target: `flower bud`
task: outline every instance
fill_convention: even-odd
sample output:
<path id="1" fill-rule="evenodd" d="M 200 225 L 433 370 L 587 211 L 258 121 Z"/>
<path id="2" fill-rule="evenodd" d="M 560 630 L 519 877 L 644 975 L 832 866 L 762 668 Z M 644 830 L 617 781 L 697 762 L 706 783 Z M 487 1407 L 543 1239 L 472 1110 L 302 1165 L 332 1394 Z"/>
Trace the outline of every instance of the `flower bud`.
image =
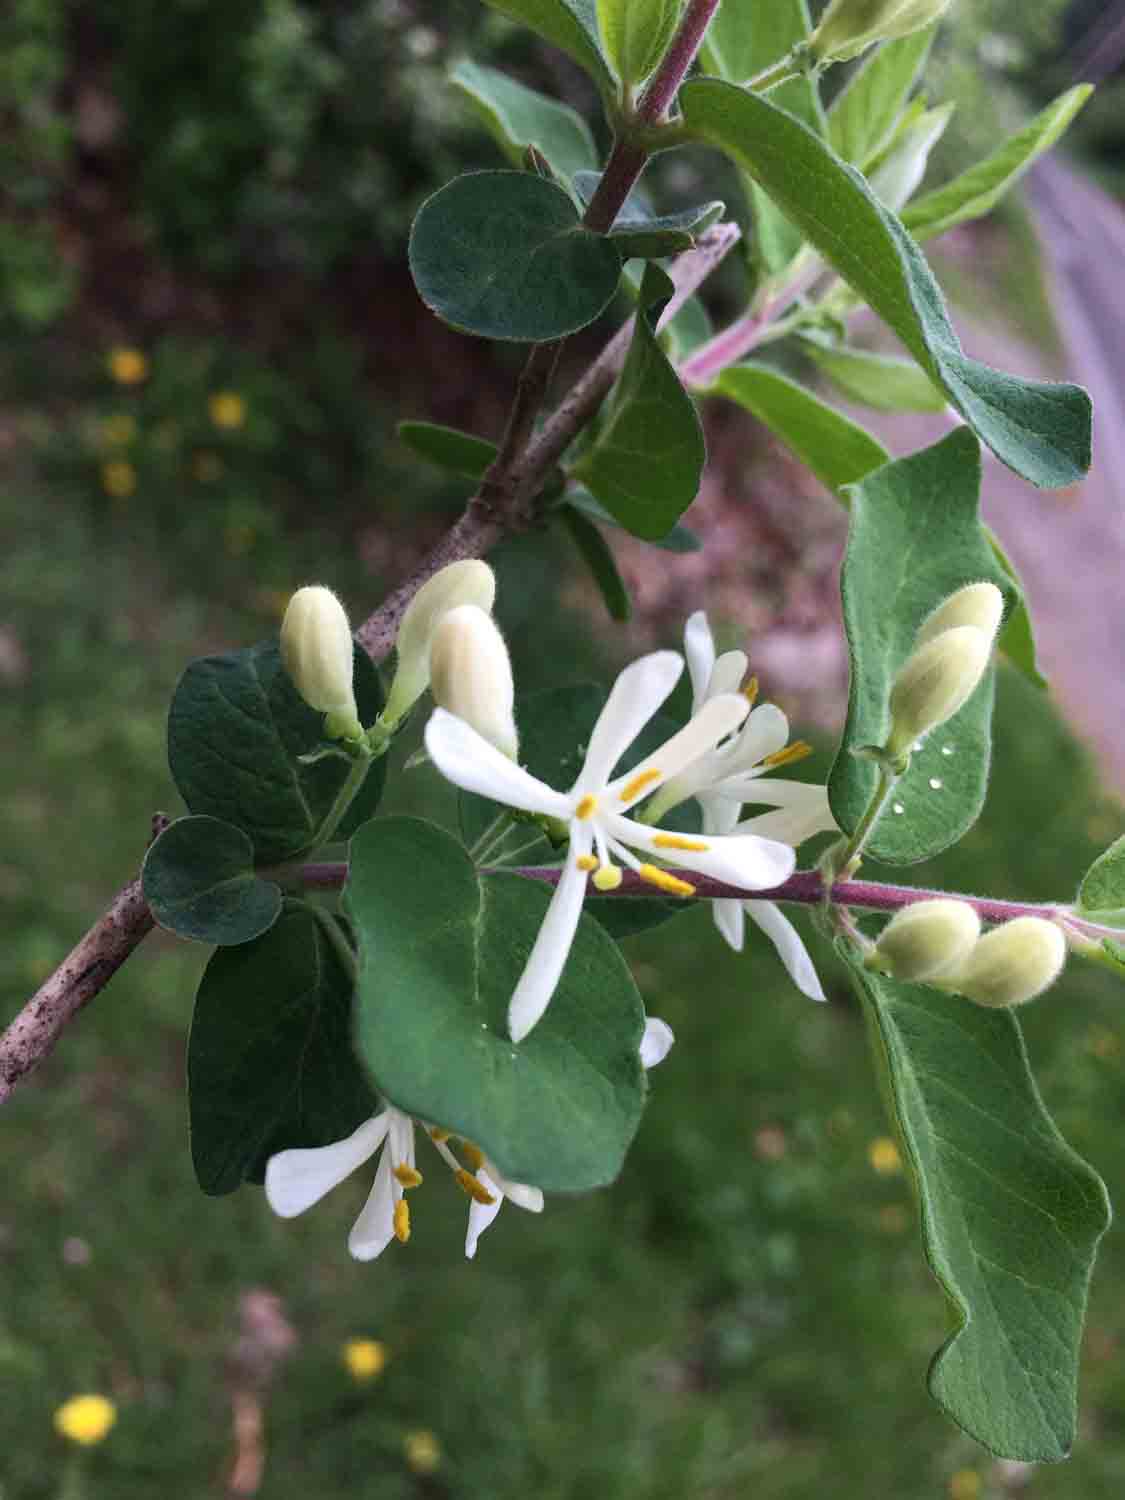
<path id="1" fill-rule="evenodd" d="M 876 197 L 886 206 L 898 213 L 914 196 L 924 177 L 930 153 L 944 133 L 955 108 L 949 104 L 925 112 L 903 132 L 886 157 L 871 174 L 868 184 Z"/>
<path id="2" fill-rule="evenodd" d="M 291 598 L 281 625 L 280 646 L 283 663 L 298 693 L 311 707 L 328 715 L 324 731 L 332 738 L 358 738 L 363 733 L 353 688 L 354 648 L 349 622 L 342 604 L 331 590 L 322 586 L 307 586 L 298 590 Z"/>
<path id="3" fill-rule="evenodd" d="M 890 694 L 891 731 L 886 747 L 888 754 L 897 756 L 906 753 L 916 740 L 950 718 L 961 708 L 977 687 L 988 665 L 992 646 L 991 638 L 975 626 L 958 626 L 943 632 L 917 649 L 898 673 Z"/>
<path id="4" fill-rule="evenodd" d="M 949 969 L 963 965 L 970 957 L 980 936 L 980 921 L 975 909 L 966 902 L 947 898 L 918 901 L 900 910 L 884 928 L 878 939 L 873 956 L 873 966 L 904 982 L 924 981 Z"/>
<path id="5" fill-rule="evenodd" d="M 975 626 L 993 640 L 999 629 L 1004 609 L 1004 600 L 1000 589 L 990 582 L 979 582 L 962 587 L 947 598 L 927 617 L 917 633 L 915 644 L 919 647 L 947 630 L 962 626 Z"/>
<path id="6" fill-rule="evenodd" d="M 489 614 L 476 605 L 462 605 L 443 613 L 434 631 L 430 656 L 430 676 L 433 698 L 438 705 L 461 718 L 510 759 L 517 759 L 518 737 L 513 715 L 514 686 L 508 652 L 502 635 Z"/>
<path id="7" fill-rule="evenodd" d="M 1023 1004 L 1048 988 L 1062 971 L 1067 951 L 1064 935 L 1056 925 L 1042 918 L 1019 917 L 996 928 L 982 937 L 965 963 L 952 972 L 940 976 L 941 987 L 961 994 L 981 1005 L 1000 1008 Z"/>
<path id="8" fill-rule="evenodd" d="M 853 58 L 875 43 L 904 37 L 938 19 L 948 7 L 952 0 L 832 0 L 809 42 L 818 61 L 844 61 Z"/>
<path id="9" fill-rule="evenodd" d="M 460 605 L 473 604 L 487 613 L 491 611 L 495 595 L 495 577 L 488 565 L 478 560 L 463 560 L 448 565 L 427 581 L 414 596 L 403 615 L 396 640 L 397 658 L 396 672 L 382 716 L 383 723 L 392 727 L 405 715 L 429 685 L 431 647 L 435 629 L 442 615 Z"/>

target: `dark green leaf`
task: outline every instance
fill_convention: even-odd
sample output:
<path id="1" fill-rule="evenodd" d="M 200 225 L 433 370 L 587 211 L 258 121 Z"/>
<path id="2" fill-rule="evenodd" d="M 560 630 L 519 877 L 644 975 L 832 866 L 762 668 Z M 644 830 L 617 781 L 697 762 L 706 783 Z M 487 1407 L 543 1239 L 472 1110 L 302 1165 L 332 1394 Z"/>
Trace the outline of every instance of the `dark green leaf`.
<path id="1" fill-rule="evenodd" d="M 623 527 L 646 540 L 663 539 L 695 499 L 706 457 L 705 440 L 696 407 L 660 346 L 655 333 L 655 324 L 671 290 L 670 278 L 650 264 L 642 286 L 632 343 L 602 426 L 592 447 L 579 460 L 574 472 Z"/>
<path id="2" fill-rule="evenodd" d="M 1115 842 L 1092 866 L 1082 881 L 1078 895 L 1078 910 L 1087 918 L 1106 926 L 1125 928 L 1125 836 Z"/>
<path id="3" fill-rule="evenodd" d="M 209 1194 L 230 1193 L 244 1181 L 261 1181 L 268 1156 L 287 1148 L 323 1146 L 346 1136 L 375 1111 L 375 1098 L 351 1047 L 352 984 L 322 924 L 323 919 L 305 904 L 287 901 L 279 920 L 266 935 L 240 947 L 217 950 L 206 968 L 198 993 L 189 1044 L 188 1069 L 192 1156 L 200 1186 Z"/>
<path id="4" fill-rule="evenodd" d="M 244 944 L 266 932 L 277 919 L 283 903 L 279 887 L 254 875 L 254 848 L 247 834 L 230 824 L 209 816 L 188 816 L 170 824 L 148 850 L 142 870 L 143 894 L 158 925 L 182 937 L 224 945 Z"/>
<path id="5" fill-rule="evenodd" d="M 831 340 L 805 335 L 802 340 L 802 349 L 827 376 L 849 397 L 876 410 L 939 412 L 947 409 L 947 398 L 913 360 L 837 345 Z"/>
<path id="6" fill-rule="evenodd" d="M 581 169 L 593 169 L 597 163 L 597 150 L 591 133 L 585 121 L 572 109 L 523 85 L 494 69 L 464 59 L 450 71 L 451 82 L 469 99 L 488 129 L 515 166 L 521 166 L 527 146 L 535 146 L 557 172 L 568 178 Z"/>
<path id="7" fill-rule="evenodd" d="M 620 530 L 624 529 L 616 519 L 581 485 L 572 485 L 568 491 L 567 500 L 568 505 L 590 517 L 600 524 L 608 525 Z M 686 554 L 701 551 L 703 544 L 695 533 L 681 524 L 677 524 L 663 537 L 655 540 L 652 545 L 675 554 Z"/>
<path id="8" fill-rule="evenodd" d="M 845 164 L 810 130 L 763 98 L 710 78 L 688 81 L 679 95 L 687 123 L 696 135 L 727 151 L 753 175 L 854 289 L 884 318 L 971 426 L 1004 462 L 1037 486 L 1061 488 L 1083 477 L 1090 463 L 1091 419 L 1089 397 L 1077 386 L 1026 381 L 991 369 L 965 356 L 947 314 L 941 292 L 923 256 L 896 216 L 879 203 L 860 174 Z"/>
<path id="9" fill-rule="evenodd" d="M 648 233 L 663 232 L 685 234 L 691 237 L 702 233 L 720 218 L 726 209 L 722 200 L 712 200 L 672 214 L 658 214 L 653 211 L 644 193 L 635 188 L 629 194 L 610 231 L 610 237 L 629 239 Z M 601 180 L 600 172 L 583 171 L 575 174 L 573 186 L 582 204 L 587 207 L 594 195 Z"/>
<path id="10" fill-rule="evenodd" d="M 618 571 L 612 551 L 598 527 L 578 508 L 568 504 L 560 508 L 559 515 L 598 586 L 611 619 L 620 622 L 627 621 L 631 615 L 631 604 L 628 590 Z"/>
<path id="11" fill-rule="evenodd" d="M 834 101 L 828 113 L 828 141 L 843 160 L 864 168 L 889 144 L 911 91 L 925 67 L 936 29 L 931 26 L 872 50 Z"/>
<path id="12" fill-rule="evenodd" d="M 843 739 L 829 778 L 830 803 L 840 828 L 850 834 L 868 807 L 877 782 L 876 766 L 852 753 L 854 748 L 884 744 L 890 729 L 889 696 L 894 677 L 913 651 L 916 632 L 933 609 L 956 590 L 971 582 L 992 581 L 1004 593 L 1007 613 L 1019 598 L 1011 579 L 998 563 L 979 517 L 981 470 L 979 445 L 969 430 L 961 427 L 933 447 L 882 468 L 849 489 L 851 520 L 841 581 L 844 617 L 851 659 L 849 707 Z M 994 683 L 991 669 L 962 710 L 930 735 L 897 786 L 893 807 L 877 826 L 867 850 L 872 858 L 892 864 L 910 863 L 932 856 L 959 840 L 977 818 L 985 796 L 991 748 L 991 721 Z"/>
<path id="13" fill-rule="evenodd" d="M 379 1088 L 398 1108 L 474 1140 L 510 1178 L 552 1191 L 583 1191 L 614 1180 L 639 1122 L 646 1084 L 638 1052 L 644 1022 L 641 999 L 613 940 L 588 916 L 582 918 L 563 976 L 544 1017 L 518 1048 L 508 1039 L 506 1021 L 509 1002 L 553 895 L 541 884 L 508 874 L 479 879 L 464 849 L 446 832 L 416 819 L 392 818 L 372 823 L 352 840 L 345 904 L 356 928 L 361 958 L 357 1015 L 359 1048 Z"/>
<path id="14" fill-rule="evenodd" d="M 852 952 L 843 949 L 863 998 L 916 1186 L 926 1257 L 955 1315 L 957 1328 L 933 1360 L 929 1375 L 930 1394 L 959 1426 L 999 1457 L 1032 1463 L 1065 1459 L 1074 1441 L 1079 1348 L 1095 1251 L 1110 1219 L 1105 1188 L 1098 1176 L 1064 1141 L 1044 1107 L 1031 1074 L 1020 1029 L 1012 1012 L 987 1009 L 925 987 L 892 982 L 867 972 Z"/>
<path id="15" fill-rule="evenodd" d="M 175 691 L 169 713 L 168 750 L 171 773 L 190 812 L 210 815 L 241 828 L 253 841 L 256 863 L 277 863 L 309 849 L 349 772 L 350 763 L 334 755 L 307 766 L 297 759 L 321 744 L 324 717 L 301 700 L 282 666 L 277 644 L 268 641 L 253 647 L 197 660 L 189 665 Z M 384 702 L 378 676 L 369 657 L 357 646 L 355 653 L 355 692 L 363 724 L 373 724 Z M 376 811 L 385 776 L 385 761 L 375 763 L 336 836 L 345 837 Z"/>
<path id="16" fill-rule="evenodd" d="M 987 526 L 985 530 L 997 560 L 1018 592 L 1019 602 L 1006 618 L 998 638 L 999 649 L 1016 668 L 1037 688 L 1046 689 L 1049 683 L 1040 670 L 1033 627 L 1020 576 L 994 533 Z"/>
<path id="17" fill-rule="evenodd" d="M 485 0 L 491 7 L 525 25 L 568 55 L 591 75 L 603 93 L 613 92 L 613 79 L 602 52 L 596 17 L 596 0 Z"/>
<path id="18" fill-rule="evenodd" d="M 565 337 L 592 322 L 610 302 L 620 281 L 621 257 L 609 239 L 583 229 L 572 200 L 562 188 L 530 173 L 497 171 L 463 174 L 423 202 L 412 227 L 409 250 L 412 277 L 423 301 L 439 318 L 464 332 L 498 340 L 541 342 Z"/>
<path id="19" fill-rule="evenodd" d="M 441 468 L 471 479 L 481 479 L 495 458 L 498 450 L 495 444 L 485 439 L 439 424 L 420 421 L 401 421 L 396 429 L 398 438 L 415 452 Z"/>

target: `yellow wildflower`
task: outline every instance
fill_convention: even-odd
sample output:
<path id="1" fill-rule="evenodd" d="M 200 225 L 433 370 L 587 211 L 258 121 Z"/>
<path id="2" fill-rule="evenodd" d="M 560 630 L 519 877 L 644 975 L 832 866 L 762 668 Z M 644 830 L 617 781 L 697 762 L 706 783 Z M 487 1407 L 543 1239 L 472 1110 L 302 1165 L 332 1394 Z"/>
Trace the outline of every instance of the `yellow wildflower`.
<path id="1" fill-rule="evenodd" d="M 69 1440 L 83 1446 L 89 1446 L 102 1442 L 115 1423 L 117 1414 L 115 1404 L 106 1397 L 96 1394 L 85 1394 L 72 1397 L 56 1410 L 53 1421 L 56 1432 Z"/>
<path id="2" fill-rule="evenodd" d="M 104 491 L 113 498 L 125 498 L 133 494 L 137 486 L 137 475 L 134 466 L 126 460 L 109 460 L 101 466 L 101 480 Z"/>
<path id="3" fill-rule="evenodd" d="M 414 1473 L 422 1475 L 432 1474 L 439 1468 L 442 1458 L 441 1446 L 435 1434 L 430 1429 L 418 1429 L 406 1433 L 403 1442 L 404 1454 L 407 1465 Z"/>
<path id="4" fill-rule="evenodd" d="M 894 1141 L 888 1137 L 878 1137 L 871 1141 L 868 1148 L 868 1159 L 873 1170 L 882 1175 L 893 1175 L 902 1172 L 902 1163 L 899 1151 Z"/>
<path id="5" fill-rule="evenodd" d="M 356 1381 L 363 1382 L 375 1379 L 383 1372 L 387 1358 L 386 1346 L 378 1341 L 369 1339 L 355 1338 L 345 1342 L 342 1351 L 343 1361 L 349 1372 Z"/>
<path id="6" fill-rule="evenodd" d="M 211 395 L 208 402 L 209 414 L 213 424 L 223 430 L 237 430 L 245 424 L 247 413 L 246 401 L 239 393 L 228 391 L 222 391 Z"/>
<path id="7" fill-rule="evenodd" d="M 129 386 L 137 385 L 145 380 L 149 373 L 149 362 L 147 357 L 142 351 L 129 347 L 116 347 L 110 351 L 107 361 L 107 366 L 112 379 L 119 384 Z"/>

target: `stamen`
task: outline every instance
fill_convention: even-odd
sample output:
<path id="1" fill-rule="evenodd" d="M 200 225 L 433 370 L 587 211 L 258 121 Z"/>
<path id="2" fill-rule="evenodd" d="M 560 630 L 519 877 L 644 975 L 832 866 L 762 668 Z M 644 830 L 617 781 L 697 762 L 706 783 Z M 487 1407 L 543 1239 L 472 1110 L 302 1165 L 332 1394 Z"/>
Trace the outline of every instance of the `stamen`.
<path id="1" fill-rule="evenodd" d="M 620 792 L 620 799 L 622 803 L 631 802 L 648 786 L 661 779 L 662 774 L 658 768 L 651 767 L 634 776 Z"/>
<path id="2" fill-rule="evenodd" d="M 462 1153 L 474 1172 L 484 1166 L 484 1156 L 480 1149 L 472 1142 L 463 1139 L 461 1147 Z"/>
<path id="3" fill-rule="evenodd" d="M 439 1145 L 449 1140 L 451 1132 L 437 1127 L 432 1127 L 429 1132 L 431 1138 L 435 1143 Z"/>
<path id="4" fill-rule="evenodd" d="M 489 1205 L 495 1202 L 495 1198 L 480 1181 L 465 1169 L 460 1169 L 456 1175 L 458 1184 L 467 1195 L 475 1201 L 483 1205 Z"/>
<path id="5" fill-rule="evenodd" d="M 801 761 L 813 754 L 812 746 L 803 741 L 797 741 L 783 749 L 765 757 L 759 764 L 763 767 L 770 768 L 775 768 Z"/>
<path id="6" fill-rule="evenodd" d="M 658 833 L 653 838 L 654 847 L 672 849 L 687 852 L 707 852 L 710 846 L 703 841 L 690 839 L 681 835 L 662 833 Z"/>
<path id="7" fill-rule="evenodd" d="M 593 877 L 593 883 L 600 892 L 609 892 L 619 888 L 623 880 L 622 872 L 619 868 L 611 863 L 606 863 L 600 867 Z"/>
<path id="8" fill-rule="evenodd" d="M 747 699 L 751 706 L 755 705 L 759 692 L 759 678 L 755 675 L 745 684 L 741 690 L 743 694 Z"/>
<path id="9" fill-rule="evenodd" d="M 405 1244 L 409 1241 L 411 1230 L 409 1205 L 404 1197 L 396 1203 L 394 1209 L 393 1223 L 395 1236 L 400 1242 Z"/>
<path id="10" fill-rule="evenodd" d="M 575 863 L 577 868 L 581 871 L 589 873 L 597 870 L 599 866 L 599 862 L 597 858 L 591 854 L 585 854 L 577 857 Z"/>
<path id="11" fill-rule="evenodd" d="M 575 817 L 580 820 L 585 820 L 591 817 L 597 806 L 597 798 L 591 794 L 586 794 L 579 802 L 575 810 Z"/>
<path id="12" fill-rule="evenodd" d="M 670 894 L 686 897 L 694 896 L 696 890 L 695 886 L 674 876 L 669 872 L 648 863 L 639 865 L 638 873 L 643 880 Z"/>
<path id="13" fill-rule="evenodd" d="M 422 1185 L 423 1179 L 422 1174 L 413 1167 L 406 1163 L 400 1163 L 393 1168 L 393 1174 L 405 1191 Z"/>

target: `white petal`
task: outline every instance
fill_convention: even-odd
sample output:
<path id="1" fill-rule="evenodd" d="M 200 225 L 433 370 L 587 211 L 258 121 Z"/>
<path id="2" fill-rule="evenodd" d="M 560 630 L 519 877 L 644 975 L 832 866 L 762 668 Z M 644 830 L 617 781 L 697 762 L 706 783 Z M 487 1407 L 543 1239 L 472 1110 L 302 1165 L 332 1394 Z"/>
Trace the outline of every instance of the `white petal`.
<path id="1" fill-rule="evenodd" d="M 697 799 L 703 814 L 703 833 L 714 836 L 730 834 L 739 822 L 740 810 L 739 804 L 710 794 L 700 794 Z"/>
<path id="2" fill-rule="evenodd" d="M 526 965 L 510 1001 L 508 1013 L 509 1034 L 515 1043 L 524 1039 L 542 1017 L 557 986 L 570 950 L 581 913 L 587 885 L 587 873 L 577 867 L 576 860 L 590 850 L 590 832 L 581 823 L 575 823 L 568 858 Z"/>
<path id="3" fill-rule="evenodd" d="M 478 1180 L 494 1198 L 489 1204 L 479 1203 L 474 1199 L 470 1200 L 468 1227 L 466 1236 L 465 1251 L 466 1258 L 475 1258 L 479 1237 L 492 1223 L 500 1211 L 505 1196 L 482 1168 L 476 1174 Z"/>
<path id="4" fill-rule="evenodd" d="M 617 762 L 672 692 L 683 670 L 683 661 L 677 652 L 662 651 L 642 657 L 620 673 L 593 729 L 584 766 L 575 787 L 595 791 L 603 788 Z"/>
<path id="5" fill-rule="evenodd" d="M 693 692 L 693 712 L 698 710 L 705 700 L 715 662 L 715 650 L 712 635 L 705 612 L 697 611 L 690 616 L 685 625 L 684 646 Z"/>
<path id="6" fill-rule="evenodd" d="M 438 707 L 430 717 L 425 732 L 426 748 L 432 760 L 445 777 L 456 785 L 506 805 L 563 819 L 569 818 L 570 802 L 563 794 L 555 791 L 515 764 L 458 717 Z"/>
<path id="7" fill-rule="evenodd" d="M 739 736 L 736 749 L 731 757 L 729 774 L 750 770 L 766 758 L 782 750 L 789 741 L 789 725 L 786 715 L 773 703 L 761 703 L 751 712 Z"/>
<path id="8" fill-rule="evenodd" d="M 747 913 L 772 942 L 783 964 L 796 986 L 809 998 L 823 1002 L 826 998 L 811 959 L 800 936 L 792 924 L 774 904 L 761 901 L 745 901 L 743 905 Z"/>
<path id="9" fill-rule="evenodd" d="M 544 1202 L 543 1193 L 539 1188 L 512 1181 L 499 1172 L 492 1160 L 485 1159 L 484 1171 L 493 1183 L 497 1184 L 504 1197 L 520 1208 L 533 1213 L 543 1212 Z"/>
<path id="10" fill-rule="evenodd" d="M 701 837 L 697 840 L 689 836 L 688 841 L 706 843 L 706 850 L 681 850 L 655 843 L 663 836 L 661 830 L 649 828 L 620 816 L 604 819 L 612 837 L 637 849 L 641 849 L 671 863 L 746 890 L 769 889 L 786 881 L 795 869 L 796 855 L 790 846 L 771 840 L 747 836 Z"/>
<path id="11" fill-rule="evenodd" d="M 647 1069 L 655 1067 L 666 1058 L 675 1040 L 672 1028 L 660 1018 L 650 1017 L 646 1022 L 640 1046 L 640 1058 L 643 1066 Z"/>
<path id="12" fill-rule="evenodd" d="M 744 944 L 744 929 L 745 921 L 742 902 L 734 898 L 712 900 L 712 912 L 715 925 L 721 935 L 734 951 L 741 952 Z"/>
<path id="13" fill-rule="evenodd" d="M 744 652 L 735 650 L 722 654 L 715 663 L 708 686 L 707 693 L 708 698 L 739 691 L 746 674 L 748 666 L 748 658 Z"/>
<path id="14" fill-rule="evenodd" d="M 605 789 L 612 811 L 620 813 L 705 755 L 743 721 L 748 711 L 748 701 L 740 694 L 727 694 L 707 701 L 685 726 L 649 756 L 643 759 L 629 772 L 618 778 Z M 636 781 L 640 789 L 627 798 L 622 793 Z M 646 773 L 652 773 L 641 783 Z"/>
<path id="15" fill-rule="evenodd" d="M 368 1261 L 377 1258 L 395 1236 L 394 1225 L 394 1211 L 396 1198 L 401 1195 L 401 1190 L 396 1194 L 395 1190 L 398 1185 L 392 1174 L 391 1152 L 383 1150 L 372 1190 L 349 1235 L 348 1248 L 354 1259 Z"/>
<path id="16" fill-rule="evenodd" d="M 827 792 L 822 788 L 816 788 L 812 791 L 822 795 L 793 799 L 790 803 L 738 823 L 734 831 L 739 834 L 750 834 L 783 842 L 795 846 L 821 832 L 836 831 L 836 824 L 828 804 Z"/>
<path id="17" fill-rule="evenodd" d="M 390 1120 L 386 1152 L 390 1153 L 392 1168 L 404 1164 L 411 1167 L 415 1166 L 414 1122 L 412 1117 L 392 1107 L 389 1111 Z"/>
<path id="18" fill-rule="evenodd" d="M 388 1133 L 389 1113 L 384 1112 L 365 1122 L 346 1139 L 321 1148 L 291 1149 L 273 1155 L 268 1161 L 265 1176 L 265 1191 L 268 1202 L 275 1213 L 285 1218 L 294 1217 L 312 1206 L 372 1156 Z"/>

